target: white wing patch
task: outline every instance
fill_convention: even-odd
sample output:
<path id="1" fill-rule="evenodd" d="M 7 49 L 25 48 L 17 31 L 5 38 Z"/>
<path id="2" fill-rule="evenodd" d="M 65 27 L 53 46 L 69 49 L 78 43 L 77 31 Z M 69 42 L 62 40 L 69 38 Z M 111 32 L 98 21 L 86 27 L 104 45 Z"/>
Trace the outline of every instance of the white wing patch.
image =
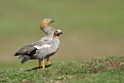
<path id="1" fill-rule="evenodd" d="M 38 49 L 51 47 L 51 45 L 45 45 L 41 46 L 33 46 Z"/>

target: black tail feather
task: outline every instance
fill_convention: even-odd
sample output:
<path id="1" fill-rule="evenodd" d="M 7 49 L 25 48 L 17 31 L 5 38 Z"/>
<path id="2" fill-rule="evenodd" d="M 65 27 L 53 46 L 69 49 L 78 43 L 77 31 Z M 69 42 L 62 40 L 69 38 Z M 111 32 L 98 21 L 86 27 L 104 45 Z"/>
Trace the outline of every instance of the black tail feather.
<path id="1" fill-rule="evenodd" d="M 20 53 L 15 53 L 14 56 L 18 56 L 19 54 Z"/>

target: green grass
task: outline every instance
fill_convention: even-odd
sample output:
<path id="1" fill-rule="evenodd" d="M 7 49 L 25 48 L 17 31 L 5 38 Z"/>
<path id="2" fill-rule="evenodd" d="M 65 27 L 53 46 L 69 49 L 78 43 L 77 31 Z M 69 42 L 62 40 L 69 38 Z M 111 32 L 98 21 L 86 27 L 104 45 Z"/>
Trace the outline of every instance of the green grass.
<path id="1" fill-rule="evenodd" d="M 123 67 L 123 59 L 119 58 L 94 59 L 97 58 L 103 58 L 109 56 L 120 56 L 124 54 L 124 27 L 123 29 L 124 23 L 124 13 L 123 8 L 124 10 L 123 0 L 101 0 L 103 1 L 97 0 L 66 0 L 60 1 L 54 0 L 50 1 L 40 0 L 35 1 L 27 0 L 23 1 L 11 0 L 13 1 L 7 0 L 0 0 L 0 11 L 1 9 L 0 18 L 0 44 L 1 48 L 0 49 L 0 82 L 14 83 L 22 82 L 20 83 L 33 82 L 47 82 L 47 83 L 51 82 L 62 83 L 64 82 L 71 83 L 122 83 L 124 78 Z M 37 61 L 30 61 L 23 65 L 20 64 L 20 61 L 17 61 L 17 57 L 13 56 L 15 52 L 21 48 L 21 47 L 38 40 L 45 35 L 39 28 L 39 25 L 42 19 L 48 17 L 55 20 L 55 22 L 49 26 L 54 26 L 54 28 L 58 28 L 62 30 L 64 34 L 60 36 L 61 44 L 59 51 L 55 55 L 50 58 L 54 61 L 52 66 L 48 68 L 44 69 L 36 70 L 28 72 L 24 71 L 31 68 L 37 65 Z M 90 59 L 93 58 L 93 60 Z"/>
<path id="2" fill-rule="evenodd" d="M 107 57 L 109 58 L 101 59 L 93 59 L 89 60 L 75 61 L 61 61 L 57 62 L 57 61 L 52 63 L 52 66 L 49 67 L 44 69 L 33 69 L 28 67 L 18 68 L 1 69 L 0 72 L 0 82 L 3 83 L 123 83 L 124 79 L 124 57 Z"/>

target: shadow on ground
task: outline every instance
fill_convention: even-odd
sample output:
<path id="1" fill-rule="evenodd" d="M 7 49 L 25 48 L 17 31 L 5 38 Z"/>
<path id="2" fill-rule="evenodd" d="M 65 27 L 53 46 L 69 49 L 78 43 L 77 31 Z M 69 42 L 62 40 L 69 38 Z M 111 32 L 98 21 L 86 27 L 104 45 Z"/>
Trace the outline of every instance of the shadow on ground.
<path id="1" fill-rule="evenodd" d="M 36 67 L 32 68 L 25 71 L 31 71 L 41 69 L 43 67 Z M 52 65 L 46 65 L 45 68 L 47 68 L 51 66 Z"/>

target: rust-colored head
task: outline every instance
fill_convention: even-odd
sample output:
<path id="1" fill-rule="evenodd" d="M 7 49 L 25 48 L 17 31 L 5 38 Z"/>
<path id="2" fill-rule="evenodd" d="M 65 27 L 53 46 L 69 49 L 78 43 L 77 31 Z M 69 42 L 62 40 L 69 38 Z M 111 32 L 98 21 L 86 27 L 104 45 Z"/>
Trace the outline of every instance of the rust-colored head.
<path id="1" fill-rule="evenodd" d="M 48 27 L 49 24 L 54 22 L 55 21 L 48 18 L 45 18 L 42 22 L 41 20 L 40 27 L 42 30 L 47 27 Z"/>

